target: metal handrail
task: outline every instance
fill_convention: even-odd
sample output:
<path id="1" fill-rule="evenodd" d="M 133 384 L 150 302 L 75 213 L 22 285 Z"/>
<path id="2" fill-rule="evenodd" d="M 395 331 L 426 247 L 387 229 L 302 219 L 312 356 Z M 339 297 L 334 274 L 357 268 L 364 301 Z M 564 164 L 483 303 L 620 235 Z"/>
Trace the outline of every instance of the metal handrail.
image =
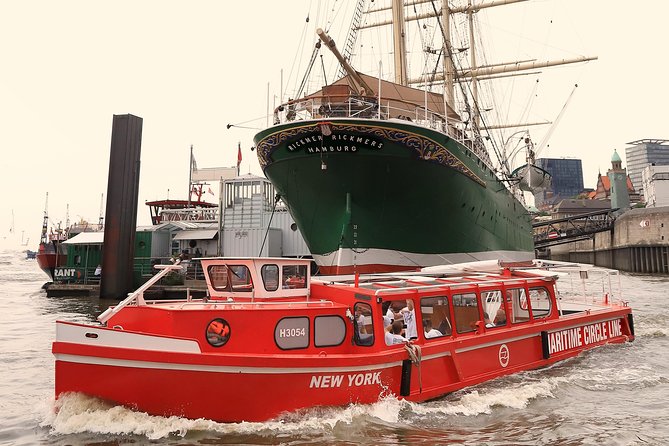
<path id="1" fill-rule="evenodd" d="M 173 270 L 180 269 L 182 268 L 178 259 L 175 264 L 169 265 L 156 265 L 155 268 L 162 270 L 146 282 L 117 305 L 109 308 L 99 315 L 97 319 L 102 323 L 106 323 L 112 316 L 131 303 L 136 300 L 140 304 L 144 303 L 143 293 L 163 277 Z"/>
<path id="2" fill-rule="evenodd" d="M 265 305 L 291 305 L 295 304 L 311 306 L 316 305 L 323 306 L 327 305 L 334 308 L 334 302 L 327 300 L 311 301 L 288 301 L 266 302 L 260 302 L 256 301 L 252 302 L 222 301 L 208 302 L 200 301 L 183 302 L 179 307 L 180 310 L 187 306 L 203 305 L 215 307 L 219 305 L 248 305 L 252 306 Z"/>

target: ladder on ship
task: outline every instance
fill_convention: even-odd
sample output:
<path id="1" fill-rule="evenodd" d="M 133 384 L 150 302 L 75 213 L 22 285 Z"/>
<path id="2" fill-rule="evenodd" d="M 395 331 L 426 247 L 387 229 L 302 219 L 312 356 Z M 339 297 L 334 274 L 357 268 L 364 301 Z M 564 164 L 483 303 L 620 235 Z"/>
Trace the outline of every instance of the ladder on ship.
<path id="1" fill-rule="evenodd" d="M 363 14 L 363 10 L 367 0 L 358 0 L 356 5 L 348 35 L 344 46 L 342 54 L 345 59 L 350 62 L 350 58 L 352 54 L 355 43 L 357 39 L 357 35 Z M 340 64 L 338 69 L 337 78 L 342 78 L 347 74 L 345 68 Z"/>

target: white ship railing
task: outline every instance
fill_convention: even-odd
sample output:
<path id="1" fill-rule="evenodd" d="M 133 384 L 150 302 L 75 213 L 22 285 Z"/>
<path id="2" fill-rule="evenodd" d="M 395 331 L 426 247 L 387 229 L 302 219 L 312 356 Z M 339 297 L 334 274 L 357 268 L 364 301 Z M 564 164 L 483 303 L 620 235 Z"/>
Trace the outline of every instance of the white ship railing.
<path id="1" fill-rule="evenodd" d="M 437 131 L 441 132 L 463 144 L 484 160 L 488 159 L 487 153 L 483 153 L 477 146 L 473 140 L 468 138 L 463 130 L 465 123 L 444 116 L 429 109 L 423 104 L 414 103 L 395 98 L 380 98 L 373 96 L 338 96 L 324 95 L 292 100 L 277 107 L 274 111 L 273 120 L 274 124 L 282 124 L 295 121 L 335 118 L 379 119 L 384 120 L 397 119 Z"/>

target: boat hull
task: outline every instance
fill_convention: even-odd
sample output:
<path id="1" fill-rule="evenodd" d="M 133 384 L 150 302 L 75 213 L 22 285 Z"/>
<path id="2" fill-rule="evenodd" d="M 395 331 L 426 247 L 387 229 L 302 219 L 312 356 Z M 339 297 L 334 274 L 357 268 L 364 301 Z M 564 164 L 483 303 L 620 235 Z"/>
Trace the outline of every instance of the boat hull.
<path id="1" fill-rule="evenodd" d="M 328 120 L 332 135 L 324 136 L 319 129 L 319 121 L 304 121 L 278 125 L 255 136 L 261 166 L 286 203 L 321 271 L 328 274 L 346 272 L 353 269 L 370 272 L 475 260 L 504 257 L 510 260 L 526 260 L 533 257 L 530 217 L 523 205 L 479 158 L 463 145 L 440 132 L 399 120 L 339 119 Z M 387 257 L 386 261 L 379 262 L 373 257 Z M 373 256 L 364 254 L 371 249 Z M 387 253 L 395 253 L 390 260 Z"/>
<path id="2" fill-rule="evenodd" d="M 48 276 L 52 280 L 53 280 L 55 268 L 65 265 L 67 258 L 66 254 L 60 253 L 58 248 L 53 246 L 51 243 L 45 244 L 46 243 L 41 243 L 35 257 L 39 266 Z"/>
<path id="3" fill-rule="evenodd" d="M 622 308 L 614 312 L 583 314 L 542 324 L 466 336 L 427 343 L 419 342 L 419 362 L 413 363 L 404 347 L 353 355 L 243 355 L 203 354 L 194 340 L 123 332 L 111 329 L 59 322 L 53 350 L 56 357 L 56 397 L 68 392 L 79 392 L 154 415 L 209 419 L 221 422 L 264 421 L 286 413 L 317 406 L 343 406 L 353 403 L 374 403 L 387 394 L 418 402 L 428 400 L 462 388 L 516 372 L 537 368 L 577 355 L 585 350 L 609 343 L 619 343 L 633 339 L 630 311 Z"/>

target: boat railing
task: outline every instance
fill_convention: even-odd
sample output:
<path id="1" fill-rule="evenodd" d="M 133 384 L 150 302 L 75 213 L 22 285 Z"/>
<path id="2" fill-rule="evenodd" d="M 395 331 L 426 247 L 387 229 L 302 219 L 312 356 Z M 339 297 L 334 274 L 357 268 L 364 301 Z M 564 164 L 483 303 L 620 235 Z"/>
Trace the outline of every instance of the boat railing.
<path id="1" fill-rule="evenodd" d="M 334 302 L 327 300 L 314 300 L 292 301 L 283 300 L 281 301 L 260 301 L 256 300 L 252 302 L 248 301 L 241 302 L 237 301 L 215 300 L 202 300 L 198 301 L 192 301 L 182 302 L 179 307 L 180 310 L 188 306 L 204 306 L 216 308 L 219 306 L 252 306 L 255 308 L 265 306 L 275 306 L 279 305 L 290 306 L 294 305 L 307 306 L 334 307 Z"/>
<path id="2" fill-rule="evenodd" d="M 195 208 L 173 209 L 165 209 L 160 212 L 161 222 L 174 221 L 187 221 L 210 222 L 214 222 L 218 221 L 218 207 L 213 208 Z"/>
<path id="3" fill-rule="evenodd" d="M 160 269 L 161 271 L 155 275 L 127 297 L 117 305 L 109 308 L 97 317 L 99 322 L 105 323 L 115 314 L 125 307 L 135 302 L 139 305 L 145 304 L 143 296 L 144 292 L 172 271 L 182 268 L 178 260 L 175 264 L 167 265 L 155 265 L 155 269 Z"/>
<path id="4" fill-rule="evenodd" d="M 455 289 L 474 286 L 478 287 L 483 286 L 490 286 L 513 283 L 514 284 L 523 283 L 529 279 L 525 278 L 519 277 L 500 278 L 493 278 L 486 280 L 481 280 L 460 282 L 452 281 L 454 279 L 470 278 L 478 277 L 478 275 L 473 275 L 456 278 L 447 277 L 443 280 L 450 280 L 439 284 L 419 285 L 413 285 L 402 287 L 380 289 L 375 291 L 375 295 L 379 296 L 383 294 L 388 294 L 428 290 L 443 288 Z M 392 282 L 377 282 L 376 283 L 389 284 Z"/>
<path id="5" fill-rule="evenodd" d="M 446 117 L 429 109 L 426 105 L 396 98 L 387 97 L 348 95 L 349 96 L 324 95 L 292 100 L 278 106 L 274 111 L 273 122 L 279 124 L 296 121 L 333 118 L 337 117 L 386 120 L 391 119 L 397 119 L 406 121 L 441 132 L 467 146 L 473 146 L 473 143 L 459 127 L 463 127 L 464 123 Z"/>

